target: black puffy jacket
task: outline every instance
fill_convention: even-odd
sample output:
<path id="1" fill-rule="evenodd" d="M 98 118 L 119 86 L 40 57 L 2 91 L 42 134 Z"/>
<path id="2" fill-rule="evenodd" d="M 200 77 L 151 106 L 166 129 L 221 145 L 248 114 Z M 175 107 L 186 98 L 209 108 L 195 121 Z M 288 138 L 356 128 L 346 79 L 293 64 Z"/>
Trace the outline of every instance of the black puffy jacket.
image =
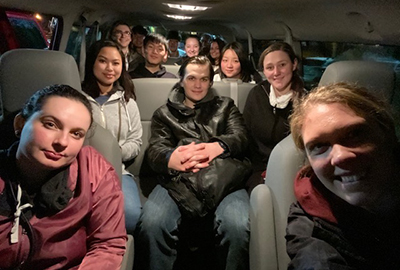
<path id="1" fill-rule="evenodd" d="M 147 159 L 149 165 L 153 171 L 159 174 L 168 174 L 168 165 L 169 157 L 178 145 L 181 140 L 188 139 L 193 139 L 204 142 L 222 141 L 228 148 L 229 156 L 235 158 L 241 158 L 244 154 L 248 145 L 248 135 L 242 116 L 231 98 L 215 96 L 211 88 L 207 95 L 201 102 L 197 103 L 194 109 L 186 107 L 183 103 L 184 97 L 184 93 L 182 87 L 176 87 L 171 92 L 167 104 L 157 109 L 153 115 L 151 126 L 151 137 L 149 141 L 149 146 L 147 150 Z"/>

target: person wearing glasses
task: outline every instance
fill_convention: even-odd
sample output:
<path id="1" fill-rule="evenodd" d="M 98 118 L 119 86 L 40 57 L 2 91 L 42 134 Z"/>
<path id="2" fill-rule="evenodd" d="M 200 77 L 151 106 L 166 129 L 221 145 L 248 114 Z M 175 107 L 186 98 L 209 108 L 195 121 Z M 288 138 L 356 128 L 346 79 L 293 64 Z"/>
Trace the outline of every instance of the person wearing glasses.
<path id="1" fill-rule="evenodd" d="M 109 35 L 109 39 L 117 43 L 120 48 L 124 54 L 125 58 L 125 67 L 128 72 L 130 64 L 134 59 L 134 53 L 135 52 L 130 49 L 130 44 L 132 40 L 131 35 L 131 31 L 130 26 L 126 23 L 122 21 L 115 21 L 111 27 Z"/>

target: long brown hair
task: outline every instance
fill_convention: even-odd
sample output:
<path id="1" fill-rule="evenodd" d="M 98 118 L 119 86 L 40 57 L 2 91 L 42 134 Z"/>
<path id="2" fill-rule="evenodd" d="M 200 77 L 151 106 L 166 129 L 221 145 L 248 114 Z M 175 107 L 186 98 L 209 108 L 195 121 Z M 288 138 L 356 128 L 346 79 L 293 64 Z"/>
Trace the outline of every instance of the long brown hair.
<path id="1" fill-rule="evenodd" d="M 275 42 L 266 48 L 262 53 L 259 59 L 259 66 L 264 72 L 264 65 L 263 67 L 265 57 L 270 53 L 276 51 L 282 51 L 286 53 L 289 57 L 293 65 L 294 64 L 296 59 L 298 63 L 300 61 L 299 60 L 295 53 L 293 49 L 288 43 L 284 42 Z M 291 89 L 295 91 L 296 92 L 298 96 L 302 96 L 304 92 L 304 83 L 299 74 L 297 68 L 294 70 L 292 74 L 291 85 Z"/>

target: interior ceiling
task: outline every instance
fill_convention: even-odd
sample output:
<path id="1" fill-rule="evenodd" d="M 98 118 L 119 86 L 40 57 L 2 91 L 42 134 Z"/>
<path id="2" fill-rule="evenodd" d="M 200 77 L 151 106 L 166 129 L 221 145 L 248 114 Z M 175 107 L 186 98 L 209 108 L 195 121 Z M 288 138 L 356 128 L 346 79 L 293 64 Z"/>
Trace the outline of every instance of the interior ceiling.
<path id="1" fill-rule="evenodd" d="M 87 11 L 88 16 L 94 20 L 101 18 L 105 21 L 111 19 L 122 18 L 134 24 L 139 23 L 146 25 L 159 25 L 167 29 L 189 30 L 216 34 L 221 33 L 237 36 L 241 38 L 247 37 L 248 30 L 255 39 L 267 39 L 283 37 L 285 33 L 282 24 L 290 28 L 294 37 L 300 40 L 345 41 L 391 44 L 400 45 L 400 0 L 394 0 L 205 0 L 201 1 L 183 0 L 148 0 L 144 1 L 132 0 L 57 0 L 50 1 L 42 0 L 1 0 L 11 5 L 22 8 L 26 7 L 35 8 L 40 5 L 44 12 L 62 15 L 63 12 L 79 9 Z M 169 9 L 164 3 L 188 4 L 212 7 L 204 12 L 185 12 Z M 190 22 L 176 21 L 167 18 L 165 14 L 172 14 L 194 16 Z M 61 8 L 61 4 L 66 6 Z"/>

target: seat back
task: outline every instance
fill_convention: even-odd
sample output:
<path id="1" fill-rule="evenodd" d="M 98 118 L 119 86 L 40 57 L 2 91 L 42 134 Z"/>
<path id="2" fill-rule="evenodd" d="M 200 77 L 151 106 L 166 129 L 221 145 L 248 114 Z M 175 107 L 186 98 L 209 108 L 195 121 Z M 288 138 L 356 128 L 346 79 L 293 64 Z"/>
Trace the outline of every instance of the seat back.
<path id="1" fill-rule="evenodd" d="M 79 76 L 75 60 L 69 55 L 55 51 L 51 51 L 30 49 L 17 49 L 9 51 L 2 55 L 0 62 L 0 87 L 2 94 L 3 115 L 20 110 L 25 101 L 37 90 L 52 84 L 67 84 L 76 89 L 81 91 L 80 80 L 76 80 Z"/>
<path id="2" fill-rule="evenodd" d="M 263 256 L 260 269 L 286 269 L 290 259 L 286 252 L 286 242 L 285 238 L 287 222 L 287 217 L 290 204 L 295 201 L 293 189 L 293 181 L 297 173 L 306 160 L 305 154 L 297 149 L 294 144 L 292 136 L 289 135 L 274 147 L 271 153 L 267 167 L 265 183 L 269 189 L 265 196 L 269 196 L 271 205 L 265 205 L 265 216 L 272 211 L 274 218 L 274 227 L 266 226 L 264 230 L 275 231 L 275 244 L 276 250 L 271 250 L 270 247 L 260 247 Z M 394 83 L 395 79 L 393 70 L 389 65 L 377 62 L 355 61 L 344 61 L 342 62 L 336 62 L 328 66 L 321 79 L 319 85 L 325 85 L 338 82 L 343 82 L 356 83 L 372 91 L 374 91 L 390 100 L 394 91 Z M 277 260 L 277 268 L 271 268 L 269 264 Z M 267 238 L 264 238 L 265 245 L 270 244 Z M 253 189 L 256 193 L 260 190 Z"/>
<path id="3" fill-rule="evenodd" d="M 0 57 L 0 81 L 1 99 L 3 107 L 3 113 L 5 117 L 9 114 L 20 110 L 28 98 L 36 91 L 52 84 L 67 84 L 81 92 L 80 78 L 77 65 L 73 57 L 63 52 L 31 49 L 15 49 L 7 52 Z M 92 133 L 87 139 L 85 143 L 93 146 L 114 166 L 121 179 L 122 175 L 122 168 L 121 155 L 118 144 L 111 133 L 94 123 Z"/>
<path id="4" fill-rule="evenodd" d="M 178 77 L 179 77 L 178 70 L 179 72 L 180 66 L 181 65 L 167 64 L 166 65 L 162 65 L 166 68 L 166 71 L 171 73 L 177 76 Z"/>
<path id="5" fill-rule="evenodd" d="M 323 74 L 318 85 L 326 85 L 331 83 L 342 82 L 358 83 L 360 85 L 374 92 L 375 94 L 384 98 L 390 102 L 394 94 L 395 84 L 395 74 L 392 66 L 387 63 L 368 61 L 338 61 L 340 62 L 335 62 L 329 65 Z"/>
<path id="6" fill-rule="evenodd" d="M 141 150 L 133 163 L 129 166 L 128 170 L 135 175 L 139 175 L 144 156 L 145 151 L 148 145 L 148 141 L 151 135 L 151 121 L 154 111 L 166 103 L 170 92 L 173 87 L 179 80 L 174 78 L 139 78 L 132 80 L 134 84 L 137 100 L 136 100 L 140 113 L 142 128 L 143 130 Z M 242 112 L 249 92 L 255 85 L 250 83 L 224 82 L 214 82 L 212 89 L 216 95 L 230 97 L 234 100 L 240 111 Z"/>

